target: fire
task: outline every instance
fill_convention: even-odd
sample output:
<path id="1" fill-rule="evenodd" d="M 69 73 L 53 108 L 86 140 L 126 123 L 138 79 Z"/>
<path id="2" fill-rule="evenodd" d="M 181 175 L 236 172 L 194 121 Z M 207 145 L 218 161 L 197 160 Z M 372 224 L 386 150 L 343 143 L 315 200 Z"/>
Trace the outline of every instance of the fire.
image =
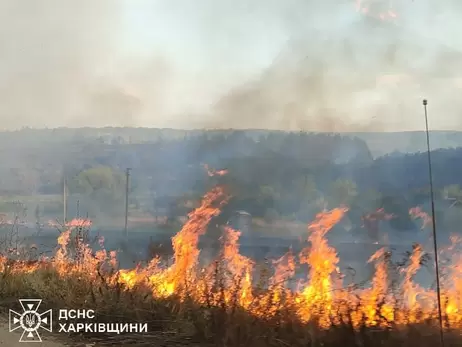
<path id="1" fill-rule="evenodd" d="M 374 241 L 378 242 L 379 236 L 379 227 L 380 221 L 389 220 L 394 216 L 385 212 L 384 208 L 381 208 L 376 211 L 368 214 L 364 214 L 361 218 L 363 224 L 362 227 L 366 229 L 369 235 Z"/>
<path id="2" fill-rule="evenodd" d="M 225 227 L 225 234 L 223 238 L 224 244 L 221 258 L 223 261 L 226 268 L 230 272 L 228 287 L 238 286 L 234 287 L 238 290 L 238 302 L 244 307 L 248 307 L 252 300 L 252 290 L 251 275 L 253 268 L 253 262 L 248 258 L 239 254 L 239 247 L 238 240 L 241 233 L 229 227 Z"/>
<path id="3" fill-rule="evenodd" d="M 285 282 L 289 279 L 295 275 L 295 258 L 293 254 L 291 248 L 288 253 L 278 259 L 273 261 L 273 266 L 275 267 L 274 274 L 271 279 L 271 285 L 274 287 L 284 286 Z"/>
<path id="4" fill-rule="evenodd" d="M 183 289 L 188 280 L 193 280 L 195 275 L 194 272 L 198 259 L 200 251 L 198 248 L 199 237 L 205 233 L 209 222 L 212 218 L 220 213 L 220 207 L 227 202 L 228 198 L 224 196 L 224 190 L 220 187 L 216 187 L 205 196 L 200 207 L 188 215 L 189 219 L 179 233 L 173 237 L 172 241 L 174 252 L 174 263 L 167 271 L 167 289 L 169 293 L 180 287 Z M 213 205 L 218 202 L 217 206 Z"/>
<path id="5" fill-rule="evenodd" d="M 65 222 L 65 227 L 70 228 L 80 227 L 83 228 L 87 228 L 91 227 L 92 223 L 91 220 L 87 219 L 77 218 L 76 219 L 72 219 L 72 220 L 66 223 Z"/>
<path id="6" fill-rule="evenodd" d="M 205 233 L 211 218 L 219 214 L 223 205 L 228 201 L 229 197 L 225 195 L 223 187 L 216 187 L 205 195 L 200 206 L 195 210 L 189 214 L 189 218 L 181 230 L 172 238 L 172 242 L 174 253 L 173 264 L 164 270 L 160 270 L 160 258 L 154 258 L 150 263 L 147 268 L 143 269 L 138 268 L 130 271 L 121 271 L 117 282 L 127 284 L 128 288 L 132 288 L 139 284 L 147 284 L 152 287 L 154 296 L 168 297 L 175 293 L 182 294 L 188 287 L 196 281 L 196 273 L 200 251 L 198 248 L 199 237 Z"/>
<path id="7" fill-rule="evenodd" d="M 369 262 L 376 262 L 375 267 L 375 275 L 372 281 L 372 287 L 363 291 L 362 295 L 364 304 L 363 307 L 362 314 L 366 319 L 366 323 L 371 326 L 387 326 L 388 324 L 382 320 L 377 319 L 381 316 L 385 317 L 387 321 L 392 321 L 394 317 L 393 310 L 393 298 L 389 296 L 388 262 L 390 255 L 384 248 L 381 248 L 370 257 Z M 382 305 L 377 305 L 377 303 L 381 303 Z"/>
<path id="8" fill-rule="evenodd" d="M 379 19 L 383 21 L 391 21 L 397 19 L 398 15 L 394 9 L 393 2 L 392 0 L 355 0 L 355 6 L 357 11 L 365 15 L 373 17 Z"/>
<path id="9" fill-rule="evenodd" d="M 402 318 L 411 323 L 415 323 L 418 321 L 417 316 L 419 313 L 427 319 L 431 314 L 431 310 L 424 306 L 424 301 L 420 306 L 418 300 L 418 296 L 428 297 L 432 293 L 428 293 L 417 284 L 413 282 L 413 278 L 419 270 L 423 254 L 422 247 L 417 244 L 413 246 L 413 251 L 409 260 L 409 265 L 401 271 L 405 274 L 402 289 L 403 303 L 405 308 L 407 308 L 407 316 Z"/>
<path id="10" fill-rule="evenodd" d="M 139 287 L 149 290 L 154 299 L 171 297 L 177 300 L 194 300 L 198 305 L 226 307 L 230 309 L 237 306 L 255 316 L 268 318 L 276 316 L 282 310 L 292 310 L 301 322 L 315 322 L 320 328 L 327 328 L 334 324 L 349 322 L 358 329 L 362 324 L 372 327 L 384 327 L 422 321 L 436 317 L 435 291 L 421 287 L 413 280 L 420 269 L 425 253 L 420 245 L 415 245 L 407 264 L 402 266 L 396 275 L 400 281 L 393 281 L 391 253 L 385 248 L 381 248 L 370 257 L 369 262 L 374 265 L 374 274 L 367 288 L 345 287 L 338 267 L 340 262 L 336 249 L 328 242 L 327 235 L 343 218 L 348 209 L 343 207 L 319 213 L 307 229 L 307 246 L 297 255 L 291 250 L 281 258 L 272 262 L 272 271 L 266 284 L 256 284 L 257 265 L 253 260 L 241 254 L 239 250 L 240 231 L 225 227 L 223 231 L 221 252 L 212 262 L 201 266 L 199 240 L 206 232 L 211 219 L 219 214 L 230 198 L 223 187 L 216 186 L 204 196 L 199 207 L 189 214 L 188 219 L 182 228 L 172 239 L 174 255 L 169 263 L 157 256 L 145 266 L 140 265 L 131 270 L 117 270 L 117 253 L 105 251 L 102 239 L 101 249 L 95 252 L 85 243 L 72 244 L 75 223 L 71 223 L 69 228 L 58 236 L 58 248 L 54 257 L 34 262 L 14 261 L 5 256 L 0 258 L 0 271 L 4 273 L 26 274 L 52 267 L 61 277 L 72 276 L 93 281 L 103 273 L 113 287 L 121 286 L 128 291 L 135 290 Z M 462 240 L 454 237 L 451 246 L 445 252 L 450 258 L 450 265 L 445 267 L 442 291 L 445 320 L 454 328 L 462 329 L 462 258 L 461 254 Z M 295 288 L 289 282 L 304 265 L 308 267 L 306 281 Z M 411 215 L 424 217 L 422 210 L 410 210 Z"/>
<path id="11" fill-rule="evenodd" d="M 409 210 L 409 215 L 414 219 L 421 219 L 422 221 L 422 225 L 421 229 L 423 230 L 424 229 L 432 224 L 432 218 L 419 207 L 414 207 Z"/>
<path id="12" fill-rule="evenodd" d="M 445 275 L 443 280 L 446 290 L 445 297 L 447 304 L 445 312 L 448 317 L 449 323 L 453 326 L 462 326 L 462 238 L 459 236 L 453 236 L 451 239 L 451 246 L 446 250 L 450 263 L 448 270 Z"/>
<path id="13" fill-rule="evenodd" d="M 325 237 L 328 231 L 332 229 L 343 217 L 347 210 L 346 208 L 338 208 L 331 211 L 318 214 L 315 220 L 308 228 L 310 234 L 308 240 L 311 244 L 311 249 L 305 248 L 300 255 L 300 263 L 308 264 L 311 267 L 309 273 L 309 284 L 301 292 L 297 300 L 300 305 L 299 314 L 302 320 L 309 321 L 315 315 L 320 313 L 321 325 L 328 324 L 330 311 L 333 305 L 332 276 L 336 270 L 339 259 L 334 248 L 329 246 Z"/>
<path id="14" fill-rule="evenodd" d="M 227 174 L 228 174 L 228 170 L 224 169 L 219 170 L 211 169 L 207 164 L 203 164 L 204 169 L 206 170 L 209 177 L 219 176 L 223 176 Z"/>

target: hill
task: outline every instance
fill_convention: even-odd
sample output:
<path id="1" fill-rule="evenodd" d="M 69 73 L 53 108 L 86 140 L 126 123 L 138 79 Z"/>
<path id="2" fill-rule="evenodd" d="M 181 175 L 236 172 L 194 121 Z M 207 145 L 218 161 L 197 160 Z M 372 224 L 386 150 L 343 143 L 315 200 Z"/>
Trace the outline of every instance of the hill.
<path id="1" fill-rule="evenodd" d="M 403 133 L 310 133 L 257 130 L 198 130 L 190 131 L 169 129 L 101 128 L 25 130 L 0 134 L 0 196 L 0 212 L 18 211 L 18 202 L 29 199 L 28 211 L 36 209 L 36 216 L 62 216 L 63 177 L 66 177 L 69 196 L 69 213 L 78 215 L 89 212 L 92 219 L 103 215 L 113 222 L 123 216 L 125 187 L 124 170 L 131 167 L 130 205 L 132 213 L 141 213 L 140 219 L 147 214 L 171 217 L 185 215 L 195 201 L 217 180 L 229 187 L 233 197 L 228 206 L 229 211 L 244 209 L 253 215 L 268 219 L 285 218 L 306 221 L 320 208 L 342 204 L 352 206 L 351 219 L 359 223 L 362 214 L 382 206 L 401 215 L 400 227 L 406 228 L 411 224 L 407 212 L 409 208 L 428 201 L 427 153 L 411 153 L 425 149 L 425 132 Z M 443 190 L 450 185 L 462 186 L 462 171 L 457 163 L 462 162 L 462 148 L 441 148 L 433 151 L 435 182 L 439 200 Z M 461 138 L 461 133 L 432 132 L 433 146 L 457 146 Z M 204 164 L 216 169 L 226 169 L 230 172 L 225 177 L 208 177 Z M 389 155 L 373 158 L 385 152 Z"/>
<path id="2" fill-rule="evenodd" d="M 357 137 L 365 141 L 374 157 L 378 157 L 395 152 L 410 153 L 423 152 L 427 150 L 426 135 L 425 131 L 415 131 L 411 132 L 357 132 L 349 133 L 349 135 Z M 453 148 L 462 147 L 462 132 L 458 131 L 430 131 L 430 140 L 431 150 L 438 149 Z"/>
<path id="3" fill-rule="evenodd" d="M 202 135 L 206 132 L 216 134 L 229 134 L 235 130 L 229 129 L 215 129 L 209 130 L 199 129 L 193 130 L 175 129 L 104 127 L 106 128 L 67 128 L 45 129 L 24 129 L 16 131 L 0 132 L 0 144 L 3 153 L 11 152 L 13 147 L 15 153 L 22 148 L 35 148 L 58 144 L 63 145 L 95 142 L 103 144 L 141 144 L 156 143 L 162 140 L 175 140 Z M 365 142 L 373 156 L 377 157 L 395 152 L 414 153 L 426 150 L 426 137 L 424 131 L 404 131 L 400 132 L 339 132 L 343 137 L 358 138 Z M 462 147 L 462 131 L 430 131 L 431 149 Z M 288 131 L 283 131 L 259 129 L 248 129 L 239 131 L 255 140 L 269 134 L 288 134 Z M 316 134 L 314 131 L 307 134 Z"/>

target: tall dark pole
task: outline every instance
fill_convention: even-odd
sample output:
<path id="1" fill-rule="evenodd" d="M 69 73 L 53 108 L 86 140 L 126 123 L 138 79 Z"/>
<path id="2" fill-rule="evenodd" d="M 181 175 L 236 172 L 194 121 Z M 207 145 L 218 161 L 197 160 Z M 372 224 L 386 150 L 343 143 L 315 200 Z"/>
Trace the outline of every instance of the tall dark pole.
<path id="1" fill-rule="evenodd" d="M 125 218 L 124 235 L 127 236 L 128 234 L 128 204 L 129 186 L 129 182 L 130 172 L 131 168 L 127 168 L 126 171 L 126 182 L 125 201 Z"/>
<path id="2" fill-rule="evenodd" d="M 64 227 L 67 223 L 67 185 L 65 173 L 64 172 L 63 179 L 63 219 Z"/>
<path id="3" fill-rule="evenodd" d="M 431 155 L 430 150 L 430 143 L 428 122 L 427 107 L 427 100 L 424 98 L 423 102 L 425 117 L 426 133 L 427 147 L 428 165 L 430 185 L 431 208 L 432 218 L 432 224 L 433 240 L 435 263 L 436 282 L 437 288 L 437 299 L 439 319 L 440 329 L 440 342 L 442 347 L 444 347 L 444 332 L 441 300 L 440 279 L 439 270 L 438 251 L 436 235 L 435 207 L 434 198 Z"/>

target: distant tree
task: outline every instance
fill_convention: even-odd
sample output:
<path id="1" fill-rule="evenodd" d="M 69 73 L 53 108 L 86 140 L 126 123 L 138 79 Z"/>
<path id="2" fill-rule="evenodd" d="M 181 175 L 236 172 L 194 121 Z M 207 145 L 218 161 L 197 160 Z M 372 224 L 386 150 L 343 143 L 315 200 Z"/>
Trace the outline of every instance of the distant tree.
<path id="1" fill-rule="evenodd" d="M 68 182 L 68 189 L 71 194 L 79 194 L 88 195 L 94 198 L 98 198 L 114 200 L 123 198 L 125 183 L 125 178 L 124 174 L 106 166 L 100 166 L 84 170 Z"/>
<path id="2" fill-rule="evenodd" d="M 393 215 L 393 218 L 390 219 L 390 225 L 398 230 L 410 230 L 415 229 L 415 225 L 411 219 L 409 215 L 409 209 L 412 207 L 403 195 L 393 195 L 395 196 L 388 195 L 381 198 L 381 207 L 383 207 L 385 213 Z"/>
<path id="3" fill-rule="evenodd" d="M 331 207 L 341 205 L 345 205 L 349 206 L 358 195 L 357 187 L 356 183 L 350 180 L 346 179 L 338 179 L 332 183 L 329 190 L 328 200 L 330 203 Z"/>
<path id="4" fill-rule="evenodd" d="M 462 191 L 461 187 L 457 184 L 453 184 L 448 186 L 447 186 L 443 189 L 442 194 L 443 199 L 444 199 L 450 202 L 451 206 L 451 207 L 456 206 L 460 206 L 462 203 Z"/>
<path id="5" fill-rule="evenodd" d="M 292 182 L 292 188 L 293 192 L 299 196 L 301 201 L 311 201 L 317 198 L 318 194 L 317 188 L 315 180 L 313 176 L 308 174 L 299 175 L 299 176 L 295 178 Z"/>
<path id="6" fill-rule="evenodd" d="M 266 211 L 264 218 L 267 223 L 272 223 L 278 219 L 279 217 L 279 215 L 276 209 L 272 208 L 268 208 Z"/>
<path id="7" fill-rule="evenodd" d="M 371 188 L 364 191 L 358 193 L 353 200 L 351 207 L 357 208 L 365 212 L 371 212 L 379 208 L 381 203 L 382 194 L 376 190 Z"/>
<path id="8" fill-rule="evenodd" d="M 375 212 L 381 207 L 382 199 L 382 194 L 374 189 L 368 189 L 358 193 L 357 196 L 353 198 L 351 204 L 347 207 L 349 207 L 348 216 L 352 223 L 359 224 L 363 215 Z"/>
<path id="9" fill-rule="evenodd" d="M 259 188 L 257 199 L 260 203 L 269 208 L 273 206 L 275 201 L 279 199 L 280 197 L 280 193 L 278 192 L 276 187 L 269 185 L 261 185 Z"/>

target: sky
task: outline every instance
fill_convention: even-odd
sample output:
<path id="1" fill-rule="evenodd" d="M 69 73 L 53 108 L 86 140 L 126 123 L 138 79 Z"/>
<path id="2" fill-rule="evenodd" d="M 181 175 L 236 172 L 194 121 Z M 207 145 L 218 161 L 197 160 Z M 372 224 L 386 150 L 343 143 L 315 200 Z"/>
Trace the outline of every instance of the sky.
<path id="1" fill-rule="evenodd" d="M 263 128 L 314 131 L 393 131 L 422 129 L 422 98 L 429 98 L 430 123 L 431 129 L 462 130 L 460 91 L 462 87 L 462 66 L 447 57 L 448 52 L 462 52 L 461 24 L 462 4 L 456 0 L 438 2 L 427 0 L 200 0 L 79 0 L 43 0 L 39 2 L 20 0 L 0 0 L 0 112 L 1 128 L 41 127 L 122 126 L 185 128 Z M 372 29 L 378 20 L 371 18 L 391 10 L 397 18 L 387 18 L 380 29 Z M 396 52 L 391 62 L 383 56 L 392 49 Z M 400 40 L 398 33 L 402 32 L 407 40 Z M 311 99 L 301 92 L 310 93 Z M 368 20 L 372 22 L 357 27 Z M 344 59 L 349 54 L 355 58 Z"/>

